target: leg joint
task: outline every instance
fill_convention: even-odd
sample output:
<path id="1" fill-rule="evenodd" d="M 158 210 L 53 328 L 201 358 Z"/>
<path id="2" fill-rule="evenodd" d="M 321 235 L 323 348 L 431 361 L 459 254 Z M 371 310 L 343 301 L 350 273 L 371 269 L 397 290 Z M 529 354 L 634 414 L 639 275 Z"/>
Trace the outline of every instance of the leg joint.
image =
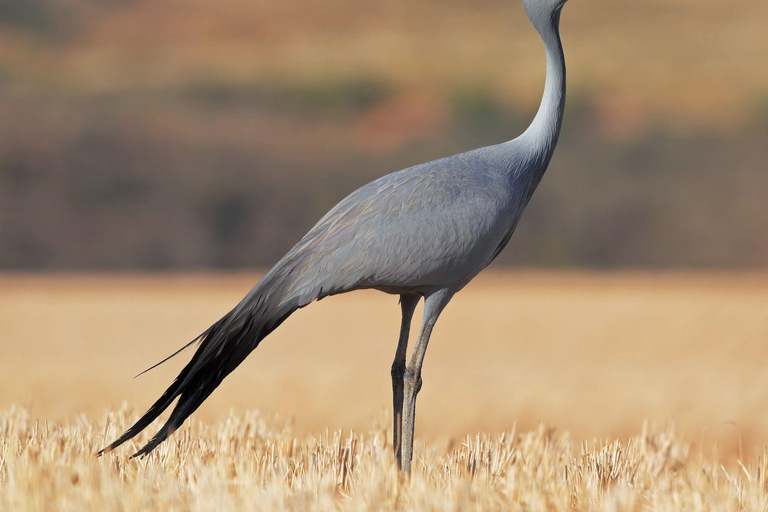
<path id="1" fill-rule="evenodd" d="M 406 368 L 404 375 L 404 383 L 406 387 L 413 389 L 417 393 L 419 392 L 422 386 L 422 380 L 420 372 L 417 373 L 414 369 Z"/>
<path id="2" fill-rule="evenodd" d="M 406 367 L 404 362 L 398 361 L 394 361 L 391 367 L 391 376 L 394 378 L 398 378 L 402 379 L 406 371 Z"/>

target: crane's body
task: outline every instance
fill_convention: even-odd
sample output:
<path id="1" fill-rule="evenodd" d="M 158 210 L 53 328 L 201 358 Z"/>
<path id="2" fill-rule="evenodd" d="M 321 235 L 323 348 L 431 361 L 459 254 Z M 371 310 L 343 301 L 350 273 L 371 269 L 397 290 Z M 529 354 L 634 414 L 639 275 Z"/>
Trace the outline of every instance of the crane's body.
<path id="1" fill-rule="evenodd" d="M 456 292 L 492 262 L 509 241 L 528 202 L 547 167 L 559 136 L 565 98 L 565 65 L 558 31 L 560 10 L 566 0 L 523 0 L 526 12 L 543 39 L 547 55 L 547 77 L 542 104 L 528 130 L 517 139 L 422 164 L 384 176 L 356 190 L 334 207 L 296 244 L 234 308 L 199 337 L 200 346 L 190 362 L 148 412 L 106 450 L 110 450 L 134 437 L 179 397 L 170 419 L 137 455 L 149 453 L 186 419 L 257 345 L 297 309 L 327 296 L 367 288 L 400 295 L 402 318 L 400 337 L 392 370 L 394 418 L 393 443 L 398 463 L 406 472 L 410 471 L 416 396 L 421 386 L 421 367 L 431 331 L 440 313 Z M 415 306 L 422 297 L 425 301 L 422 329 L 408 367 L 405 363 L 409 328 Z"/>

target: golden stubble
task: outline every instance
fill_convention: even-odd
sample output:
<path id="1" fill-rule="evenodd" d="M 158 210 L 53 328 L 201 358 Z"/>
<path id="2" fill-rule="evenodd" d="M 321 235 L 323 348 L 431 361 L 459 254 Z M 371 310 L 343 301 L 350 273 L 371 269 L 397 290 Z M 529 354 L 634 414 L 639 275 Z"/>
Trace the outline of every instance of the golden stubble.
<path id="1" fill-rule="evenodd" d="M 148 458 L 136 461 L 126 457 L 160 425 L 155 424 L 133 444 L 97 460 L 92 453 L 116 436 L 158 396 L 190 355 L 189 351 L 137 380 L 130 378 L 195 336 L 235 304 L 259 275 L 4 276 L 0 282 L 0 510 L 209 510 L 213 508 L 304 509 L 502 509 L 512 507 L 547 510 L 721 509 L 760 508 L 766 503 L 763 448 L 768 442 L 768 370 L 768 274 L 581 273 L 491 272 L 481 276 L 448 305 L 435 330 L 424 365 L 424 386 L 418 401 L 416 463 L 412 482 L 402 482 L 393 468 L 389 434 L 391 389 L 389 374 L 400 320 L 396 298 L 370 291 L 333 297 L 300 311 L 269 337 L 173 437 Z"/>

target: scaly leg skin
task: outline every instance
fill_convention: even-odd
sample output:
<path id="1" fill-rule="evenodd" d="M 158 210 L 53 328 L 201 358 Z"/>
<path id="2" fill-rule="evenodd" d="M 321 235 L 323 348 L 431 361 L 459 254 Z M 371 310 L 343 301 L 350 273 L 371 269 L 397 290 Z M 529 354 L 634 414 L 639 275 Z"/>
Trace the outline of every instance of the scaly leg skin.
<path id="1" fill-rule="evenodd" d="M 404 414 L 402 436 L 402 470 L 406 475 L 410 475 L 413 452 L 413 442 L 415 422 L 415 413 L 416 397 L 422 386 L 421 369 L 431 333 L 437 319 L 445 306 L 453 296 L 453 291 L 446 289 L 441 289 L 425 298 L 423 321 L 420 334 L 404 376 L 404 403 L 403 410 Z"/>
<path id="2" fill-rule="evenodd" d="M 392 440 L 395 457 L 399 469 L 402 469 L 401 450 L 401 444 L 404 376 L 406 367 L 406 356 L 411 322 L 415 308 L 420 298 L 418 295 L 403 294 L 400 298 L 400 302 L 402 313 L 402 318 L 401 327 L 398 344 L 394 361 L 391 367 L 391 373 L 393 393 L 393 433 Z"/>

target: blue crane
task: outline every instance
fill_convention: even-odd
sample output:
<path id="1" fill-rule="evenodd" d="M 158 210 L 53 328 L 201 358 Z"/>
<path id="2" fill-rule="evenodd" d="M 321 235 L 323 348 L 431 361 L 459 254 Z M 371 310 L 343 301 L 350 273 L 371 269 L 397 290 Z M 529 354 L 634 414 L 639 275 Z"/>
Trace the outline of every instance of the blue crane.
<path id="1" fill-rule="evenodd" d="M 391 372 L 393 392 L 393 444 L 398 465 L 404 473 L 411 473 L 416 399 L 422 385 L 421 370 L 432 329 L 449 300 L 497 257 L 510 239 L 529 200 L 547 168 L 559 138 L 565 101 L 565 63 L 559 31 L 560 12 L 567 0 L 522 0 L 527 15 L 545 43 L 547 71 L 542 102 L 532 123 L 522 135 L 510 141 L 443 158 L 386 175 L 357 189 L 330 210 L 249 292 L 240 303 L 184 348 L 198 342 L 197 351 L 164 393 L 134 425 L 99 454 L 115 449 L 141 432 L 178 398 L 170 417 L 153 438 L 133 456 L 146 455 L 172 434 L 258 345 L 261 341 L 298 309 L 324 297 L 362 289 L 374 289 L 399 296 L 402 313 L 401 331 Z M 406 356 L 410 326 L 416 305 L 423 297 L 424 307 L 421 330 L 407 365 Z"/>

